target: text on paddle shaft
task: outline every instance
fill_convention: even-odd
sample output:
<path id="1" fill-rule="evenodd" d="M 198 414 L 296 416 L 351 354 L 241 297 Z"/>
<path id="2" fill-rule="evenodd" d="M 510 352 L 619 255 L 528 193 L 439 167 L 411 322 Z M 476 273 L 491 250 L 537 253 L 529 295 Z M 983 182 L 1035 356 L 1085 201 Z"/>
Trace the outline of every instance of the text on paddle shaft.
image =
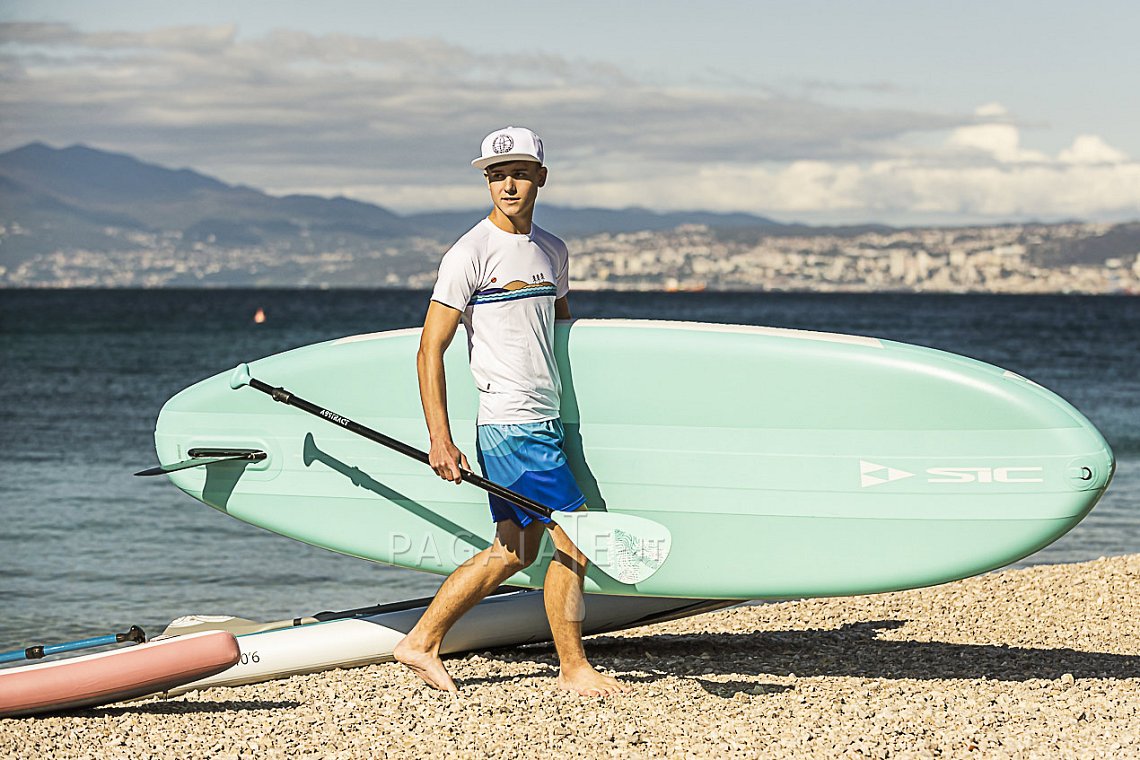
<path id="1" fill-rule="evenodd" d="M 346 427 L 348 427 L 350 420 L 328 410 L 322 409 L 320 412 L 320 416 L 328 420 Z"/>

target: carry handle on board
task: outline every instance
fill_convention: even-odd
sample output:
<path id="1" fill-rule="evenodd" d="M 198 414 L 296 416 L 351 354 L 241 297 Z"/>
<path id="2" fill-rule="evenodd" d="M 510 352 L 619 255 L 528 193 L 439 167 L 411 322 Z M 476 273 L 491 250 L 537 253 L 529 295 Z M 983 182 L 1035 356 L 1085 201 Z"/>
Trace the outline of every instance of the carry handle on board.
<path id="1" fill-rule="evenodd" d="M 623 583 L 636 584 L 652 576 L 666 560 L 671 547 L 671 534 L 665 526 L 642 517 L 612 512 L 559 512 L 469 471 L 460 469 L 463 480 L 519 506 L 530 514 L 547 518 L 565 529 L 567 534 L 589 561 L 607 575 Z M 276 401 L 299 409 L 426 464 L 430 461 L 427 453 L 301 398 L 282 387 L 275 387 L 252 377 L 247 364 L 240 364 L 230 376 L 230 386 L 235 390 L 248 386 L 268 395 Z"/>

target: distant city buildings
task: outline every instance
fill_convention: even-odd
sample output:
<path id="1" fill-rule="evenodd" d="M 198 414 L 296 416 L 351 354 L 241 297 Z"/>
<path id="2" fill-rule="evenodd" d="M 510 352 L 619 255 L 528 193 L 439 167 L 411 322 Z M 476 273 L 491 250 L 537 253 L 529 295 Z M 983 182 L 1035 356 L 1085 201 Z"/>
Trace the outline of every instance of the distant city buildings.
<path id="1" fill-rule="evenodd" d="M 1085 243 L 1104 235 L 1113 225 L 1075 224 L 888 230 L 857 233 L 808 230 L 793 235 L 783 231 L 759 234 L 691 225 L 668 231 L 592 235 L 568 240 L 572 253 L 571 278 L 576 289 L 620 290 L 726 290 L 852 292 L 892 291 L 943 292 L 1140 294 L 1140 250 L 1118 251 L 1102 260 L 1090 259 Z M 402 238 L 381 246 L 348 239 L 318 245 L 306 237 L 288 245 L 223 247 L 212 241 L 187 243 L 178 233 L 144 233 L 106 228 L 104 232 L 123 246 L 115 251 L 72 249 L 37 255 L 0 268 L 0 287 L 321 287 L 431 288 L 439 258 L 449 242 L 431 238 Z M 16 225 L 0 226 L 0 253 L 10 238 L 30 233 Z"/>
<path id="2" fill-rule="evenodd" d="M 1068 224 L 1064 225 L 913 229 L 846 235 L 820 233 L 766 236 L 757 242 L 737 243 L 704 227 L 691 226 L 664 233 L 602 234 L 573 241 L 572 273 L 580 288 L 648 290 L 726 290 L 974 292 L 1015 293 L 1140 293 L 1140 250 L 1100 262 L 1051 266 L 1034 262 L 1030 249 L 1047 242 L 1056 250 L 1104 234 L 1112 225 Z"/>

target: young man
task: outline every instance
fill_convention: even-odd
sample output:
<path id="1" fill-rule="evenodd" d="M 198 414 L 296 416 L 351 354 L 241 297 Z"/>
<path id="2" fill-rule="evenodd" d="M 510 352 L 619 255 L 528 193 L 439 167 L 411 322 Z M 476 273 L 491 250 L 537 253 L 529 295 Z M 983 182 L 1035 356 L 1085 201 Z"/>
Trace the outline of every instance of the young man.
<path id="1" fill-rule="evenodd" d="M 574 480 L 562 451 L 563 431 L 559 416 L 561 386 L 554 354 L 554 320 L 571 318 L 568 303 L 568 252 L 563 241 L 532 224 L 535 201 L 547 178 L 542 142 L 530 129 L 506 127 L 486 136 L 473 166 L 484 171 L 493 205 L 490 215 L 458 240 L 444 256 L 425 321 L 417 361 L 421 397 L 431 441 L 429 463 L 440 477 L 461 484 L 460 468 L 470 470 L 467 459 L 453 443 L 447 413 L 443 355 L 462 320 L 467 332 L 471 369 L 480 397 L 477 434 L 478 460 L 486 477 L 552 508 L 567 511 L 585 509 L 585 499 Z M 460 566 L 444 583 L 418 623 L 396 648 L 393 655 L 435 689 L 458 691 L 438 655 L 442 639 L 456 620 L 504 581 L 536 560 L 543 531 L 549 530 L 555 550 L 544 580 L 545 608 L 560 661 L 559 688 L 584 695 L 605 696 L 628 690 L 621 682 L 597 672 L 586 659 L 581 640 L 582 588 L 587 561 L 559 526 L 545 519 L 541 521 L 498 497 L 490 496 L 491 514 L 497 525 L 494 544 Z"/>

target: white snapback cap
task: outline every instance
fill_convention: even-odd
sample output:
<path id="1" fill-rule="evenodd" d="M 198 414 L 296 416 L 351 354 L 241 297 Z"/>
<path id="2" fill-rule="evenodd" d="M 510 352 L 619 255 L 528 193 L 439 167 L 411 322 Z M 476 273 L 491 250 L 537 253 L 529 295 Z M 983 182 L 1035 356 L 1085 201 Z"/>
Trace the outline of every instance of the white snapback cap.
<path id="1" fill-rule="evenodd" d="M 542 165 L 544 160 L 542 139 L 530 129 L 509 126 L 490 133 L 481 143 L 481 156 L 471 162 L 473 167 L 483 170 L 494 164 L 510 161 L 536 161 Z"/>

